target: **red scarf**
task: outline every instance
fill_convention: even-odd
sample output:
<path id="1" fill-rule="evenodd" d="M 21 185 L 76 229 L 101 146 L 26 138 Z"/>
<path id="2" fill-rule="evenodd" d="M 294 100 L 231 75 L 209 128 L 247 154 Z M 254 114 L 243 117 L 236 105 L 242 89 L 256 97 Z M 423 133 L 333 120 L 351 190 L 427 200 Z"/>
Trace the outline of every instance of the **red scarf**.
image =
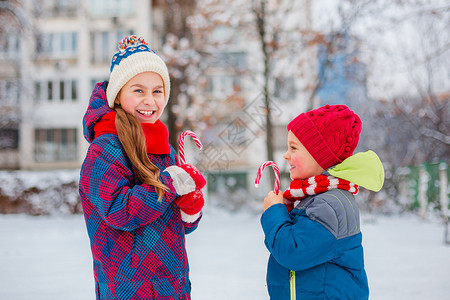
<path id="1" fill-rule="evenodd" d="M 141 123 L 146 141 L 146 148 L 148 154 L 170 154 L 171 151 L 169 141 L 169 135 L 167 127 L 159 120 L 154 123 Z M 115 124 L 115 120 L 116 112 L 113 111 L 105 114 L 99 122 L 95 124 L 94 130 L 95 132 L 95 138 L 103 134 L 112 133 L 117 135 L 117 130 Z"/>
<path id="2" fill-rule="evenodd" d="M 346 190 L 356 195 L 358 192 L 358 185 L 355 184 L 349 181 L 331 176 L 323 175 L 319 175 L 308 178 L 304 180 L 293 180 L 290 185 L 290 188 L 285 191 L 283 195 L 285 199 L 286 199 L 290 202 L 300 201 L 308 196 L 318 194 L 334 189 L 341 189 Z"/>

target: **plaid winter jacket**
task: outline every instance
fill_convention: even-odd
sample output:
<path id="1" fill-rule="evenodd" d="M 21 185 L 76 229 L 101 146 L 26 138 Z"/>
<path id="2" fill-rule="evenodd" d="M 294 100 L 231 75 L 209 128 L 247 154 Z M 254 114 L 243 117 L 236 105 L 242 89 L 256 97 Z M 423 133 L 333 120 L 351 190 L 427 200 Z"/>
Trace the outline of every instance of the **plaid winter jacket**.
<path id="1" fill-rule="evenodd" d="M 186 223 L 181 220 L 179 209 L 171 202 L 178 196 L 172 184 L 172 180 L 167 172 L 161 172 L 160 180 L 170 189 L 165 194 L 162 201 L 158 201 L 154 187 L 140 182 L 120 143 L 117 134 L 104 134 L 95 138 L 94 125 L 107 113 L 111 111 L 107 104 L 106 93 L 107 82 L 97 84 L 92 94 L 88 109 L 83 120 L 84 134 L 90 145 L 81 170 L 79 189 L 88 233 L 91 245 L 97 299 L 190 299 L 189 269 L 185 247 L 185 235 L 195 230 L 200 219 L 193 223 Z M 162 171 L 169 166 L 177 164 L 177 159 L 172 146 L 170 155 L 149 155 L 150 160 Z"/>

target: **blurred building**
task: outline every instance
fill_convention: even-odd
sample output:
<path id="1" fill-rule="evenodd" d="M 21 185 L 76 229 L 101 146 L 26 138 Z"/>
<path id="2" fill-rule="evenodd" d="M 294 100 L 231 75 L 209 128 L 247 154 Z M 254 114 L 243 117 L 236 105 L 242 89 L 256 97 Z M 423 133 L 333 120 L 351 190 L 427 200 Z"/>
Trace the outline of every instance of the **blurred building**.
<path id="1" fill-rule="evenodd" d="M 88 146 L 83 137 L 81 122 L 94 84 L 109 77 L 110 60 L 117 47 L 117 42 L 128 34 L 151 36 L 152 21 L 151 6 L 148 1 L 140 0 L 36 0 L 20 0 L 16 1 L 2 1 L 0 41 L 0 169 L 35 169 L 76 168 L 80 166 Z"/>
<path id="2" fill-rule="evenodd" d="M 142 35 L 151 42 L 152 49 L 161 49 L 167 24 L 178 20 L 165 20 L 166 4 L 160 1 L 90 0 L 10 0 L 11 9 L 0 15 L 0 140 L 0 169 L 29 169 L 78 168 L 84 158 L 88 144 L 84 139 L 81 123 L 94 83 L 108 79 L 111 58 L 117 47 L 117 42 L 128 34 Z M 199 167 L 208 171 L 209 182 L 222 181 L 230 188 L 250 188 L 258 166 L 267 159 L 265 140 L 265 108 L 261 77 L 263 73 L 260 46 L 253 33 L 242 33 L 232 26 L 218 25 L 209 31 L 199 32 L 193 36 L 193 47 L 201 53 L 200 66 L 201 80 L 182 84 L 197 84 L 197 111 L 177 103 L 184 115 L 193 114 L 196 122 L 193 129 L 200 131 L 205 148 L 201 151 L 186 151 L 196 153 Z M 314 105 L 337 101 L 332 96 L 338 92 L 337 98 L 346 98 L 354 86 L 340 70 L 350 66 L 337 60 L 335 69 L 322 69 L 329 54 L 319 47 L 302 47 L 301 51 L 291 50 L 290 57 L 273 59 L 277 63 L 270 66 L 269 90 L 272 116 L 275 159 L 282 169 L 287 167 L 282 157 L 286 147 L 286 124 L 314 101 Z M 311 0 L 295 2 L 297 11 L 288 18 L 281 16 L 280 24 L 287 25 L 297 21 L 304 32 L 312 32 Z M 311 97 L 311 87 L 322 72 L 325 79 L 315 98 Z M 298 36 L 292 36 L 285 42 L 294 44 L 302 39 Z M 168 62 L 177 60 L 162 52 Z M 173 57 L 181 58 L 176 51 Z M 298 29 L 293 34 L 301 34 Z"/>
<path id="3" fill-rule="evenodd" d="M 333 49 L 330 49 L 321 44 L 318 48 L 318 60 L 319 64 L 318 77 L 320 82 L 320 86 L 316 92 L 322 104 L 346 104 L 358 113 L 363 113 L 367 99 L 367 72 L 366 65 L 359 60 L 360 53 L 359 52 L 360 47 L 353 45 L 359 43 L 358 39 L 347 34 L 326 35 L 325 38 L 329 44 L 332 39 Z"/>
<path id="4" fill-rule="evenodd" d="M 261 182 L 261 188 L 255 190 L 254 181 L 258 168 L 267 158 L 266 135 L 266 118 L 267 114 L 263 84 L 264 62 L 257 30 L 252 24 L 254 16 L 249 2 L 237 1 L 236 6 L 228 7 L 232 1 L 227 4 L 216 4 L 219 8 L 204 7 L 204 18 L 210 18 L 214 20 L 227 20 L 222 24 L 210 28 L 204 27 L 193 36 L 198 48 L 202 49 L 202 63 L 208 66 L 203 70 L 202 95 L 210 104 L 214 111 L 212 125 L 204 131 L 203 141 L 206 145 L 199 156 L 199 168 L 206 171 L 208 176 L 208 188 L 210 200 L 225 203 L 234 202 L 234 207 L 241 205 L 243 201 L 251 201 L 249 193 L 259 197 L 274 185 L 269 181 L 272 170 L 266 170 Z M 269 67 L 268 92 L 271 112 L 274 159 L 282 171 L 287 171 L 288 167 L 282 156 L 286 150 L 287 133 L 286 124 L 300 112 L 304 111 L 308 101 L 308 92 L 304 88 L 306 82 L 301 77 L 298 61 L 302 60 L 302 71 L 311 77 L 315 77 L 317 66 L 317 50 L 312 48 L 307 50 L 294 51 L 295 61 L 286 56 L 272 57 Z M 311 1 L 299 1 L 296 5 L 302 8 L 296 11 L 295 18 L 299 27 L 306 31 L 311 29 Z M 267 28 L 281 24 L 283 27 L 294 20 L 280 17 L 277 24 L 268 24 Z M 272 12 L 277 10 L 282 1 L 269 1 Z M 228 20 L 230 10 L 237 13 L 238 17 L 232 21 Z M 266 21 L 271 20 L 273 14 L 267 12 Z M 270 40 L 266 49 L 273 47 Z M 211 13 L 214 9 L 218 11 L 215 16 Z M 200 27 L 204 24 L 200 17 Z M 227 199 L 222 199 L 225 194 Z"/>

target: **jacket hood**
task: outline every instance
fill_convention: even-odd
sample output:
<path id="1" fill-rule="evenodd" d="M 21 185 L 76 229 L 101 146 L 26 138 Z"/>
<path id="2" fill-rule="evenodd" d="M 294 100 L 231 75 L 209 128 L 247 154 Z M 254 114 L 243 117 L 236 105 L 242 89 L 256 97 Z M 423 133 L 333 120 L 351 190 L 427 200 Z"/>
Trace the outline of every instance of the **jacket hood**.
<path id="1" fill-rule="evenodd" d="M 377 192 L 382 188 L 384 181 L 384 168 L 379 158 L 375 152 L 369 150 L 369 151 L 357 153 L 346 159 L 341 163 L 326 171 L 332 176 L 350 181 L 369 190 Z"/>
<path id="2" fill-rule="evenodd" d="M 94 140 L 95 134 L 94 127 L 96 123 L 102 119 L 104 115 L 113 111 L 108 105 L 106 94 L 106 89 L 108 85 L 108 81 L 104 81 L 96 84 L 89 101 L 89 104 L 86 112 L 83 118 L 83 133 L 86 140 L 90 143 Z"/>

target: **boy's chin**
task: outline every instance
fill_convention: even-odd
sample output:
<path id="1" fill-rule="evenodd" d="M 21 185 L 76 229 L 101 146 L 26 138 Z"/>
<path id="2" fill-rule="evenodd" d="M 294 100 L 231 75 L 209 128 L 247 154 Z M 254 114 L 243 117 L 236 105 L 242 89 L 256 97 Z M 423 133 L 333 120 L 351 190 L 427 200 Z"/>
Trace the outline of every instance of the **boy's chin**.
<path id="1" fill-rule="evenodd" d="M 295 174 L 290 173 L 290 176 L 291 180 L 302 180 L 306 178 L 302 178 L 294 173 Z"/>

